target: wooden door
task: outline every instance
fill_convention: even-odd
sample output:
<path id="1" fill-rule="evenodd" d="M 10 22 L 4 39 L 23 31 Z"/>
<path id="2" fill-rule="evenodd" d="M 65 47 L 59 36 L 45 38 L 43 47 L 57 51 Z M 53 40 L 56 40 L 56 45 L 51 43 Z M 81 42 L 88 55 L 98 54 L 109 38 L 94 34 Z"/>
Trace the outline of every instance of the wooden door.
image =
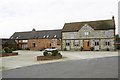
<path id="1" fill-rule="evenodd" d="M 85 40 L 84 43 L 84 50 L 90 50 L 90 44 L 88 40 Z"/>

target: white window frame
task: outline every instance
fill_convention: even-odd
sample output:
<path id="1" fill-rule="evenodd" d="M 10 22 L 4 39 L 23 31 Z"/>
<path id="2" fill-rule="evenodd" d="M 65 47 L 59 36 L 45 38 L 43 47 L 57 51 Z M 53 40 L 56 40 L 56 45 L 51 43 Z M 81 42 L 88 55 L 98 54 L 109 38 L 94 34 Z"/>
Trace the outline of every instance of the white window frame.
<path id="1" fill-rule="evenodd" d="M 56 36 L 58 35 L 54 35 L 54 38 L 58 37 Z"/>
<path id="2" fill-rule="evenodd" d="M 15 38 L 18 39 L 18 37 Z"/>
<path id="3" fill-rule="evenodd" d="M 79 45 L 79 40 L 75 40 L 74 42 L 74 46 L 78 47 Z"/>
<path id="4" fill-rule="evenodd" d="M 95 46 L 99 46 L 99 41 L 95 41 Z"/>
<path id="5" fill-rule="evenodd" d="M 22 40 L 22 42 L 28 42 L 28 40 Z"/>
<path id="6" fill-rule="evenodd" d="M 43 38 L 47 37 L 45 36 L 44 34 Z"/>
<path id="7" fill-rule="evenodd" d="M 47 38 L 49 38 L 49 35 L 47 35 Z"/>
<path id="8" fill-rule="evenodd" d="M 105 41 L 105 45 L 107 46 L 110 46 L 110 41 Z"/>
<path id="9" fill-rule="evenodd" d="M 74 39 L 74 33 L 70 33 L 70 39 Z"/>
<path id="10" fill-rule="evenodd" d="M 90 33 L 86 31 L 85 33 L 84 31 L 85 36 L 88 36 L 89 34 Z"/>
<path id="11" fill-rule="evenodd" d="M 66 46 L 70 46 L 70 41 L 68 40 L 66 40 Z"/>

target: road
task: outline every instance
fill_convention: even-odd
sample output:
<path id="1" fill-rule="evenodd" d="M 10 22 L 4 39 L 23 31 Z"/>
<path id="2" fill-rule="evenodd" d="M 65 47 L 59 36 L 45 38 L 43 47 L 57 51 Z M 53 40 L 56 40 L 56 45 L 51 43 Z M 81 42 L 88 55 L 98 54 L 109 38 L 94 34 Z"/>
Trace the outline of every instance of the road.
<path id="1" fill-rule="evenodd" d="M 21 50 L 16 52 L 20 53 L 19 54 L 18 56 L 14 56 L 4 57 L 0 58 L 0 71 L 2 70 L 6 70 L 18 68 L 22 67 L 35 65 L 38 64 L 42 64 L 49 63 L 58 62 L 70 60 L 74 60 L 89 59 L 104 57 L 117 56 L 118 56 L 118 52 L 116 51 L 60 51 L 60 52 L 63 56 L 63 58 L 58 60 L 42 61 L 37 61 L 37 58 L 35 57 L 42 55 L 43 53 L 43 51 L 27 51 Z"/>
<path id="2" fill-rule="evenodd" d="M 71 60 L 62 62 L 58 62 L 42 64 L 36 65 L 25 67 L 15 69 L 11 70 L 7 70 L 2 72 L 2 77 L 5 78 L 118 78 L 118 57 L 106 57 L 104 58 L 87 59 L 79 60 Z"/>

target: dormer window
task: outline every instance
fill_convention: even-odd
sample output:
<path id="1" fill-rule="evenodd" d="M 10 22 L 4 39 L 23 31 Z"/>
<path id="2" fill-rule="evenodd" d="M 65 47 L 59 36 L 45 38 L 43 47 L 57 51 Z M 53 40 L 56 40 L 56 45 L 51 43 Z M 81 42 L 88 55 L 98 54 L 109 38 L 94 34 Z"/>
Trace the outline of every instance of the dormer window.
<path id="1" fill-rule="evenodd" d="M 88 36 L 89 34 L 89 32 L 85 32 L 85 36 Z"/>
<path id="2" fill-rule="evenodd" d="M 18 37 L 15 38 L 18 39 Z"/>
<path id="3" fill-rule="evenodd" d="M 50 35 L 47 35 L 47 39 L 49 36 Z"/>
<path id="4" fill-rule="evenodd" d="M 13 37 L 10 38 L 13 39 Z"/>
<path id="5" fill-rule="evenodd" d="M 47 37 L 45 36 L 44 34 L 43 38 Z"/>
<path id="6" fill-rule="evenodd" d="M 55 39 L 57 36 L 58 35 L 54 35 Z"/>

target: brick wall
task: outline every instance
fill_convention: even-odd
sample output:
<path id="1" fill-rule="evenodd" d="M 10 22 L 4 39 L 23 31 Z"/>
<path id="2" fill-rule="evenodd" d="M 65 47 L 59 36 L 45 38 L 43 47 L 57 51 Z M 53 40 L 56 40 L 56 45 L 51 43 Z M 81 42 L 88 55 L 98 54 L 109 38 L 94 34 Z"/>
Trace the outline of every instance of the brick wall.
<path id="1" fill-rule="evenodd" d="M 59 46 L 59 44 L 56 44 L 60 42 L 56 39 L 31 39 L 29 40 L 28 41 L 28 48 L 32 50 L 40 50 L 52 47 L 57 47 L 55 48 L 61 49 L 61 41 Z"/>

